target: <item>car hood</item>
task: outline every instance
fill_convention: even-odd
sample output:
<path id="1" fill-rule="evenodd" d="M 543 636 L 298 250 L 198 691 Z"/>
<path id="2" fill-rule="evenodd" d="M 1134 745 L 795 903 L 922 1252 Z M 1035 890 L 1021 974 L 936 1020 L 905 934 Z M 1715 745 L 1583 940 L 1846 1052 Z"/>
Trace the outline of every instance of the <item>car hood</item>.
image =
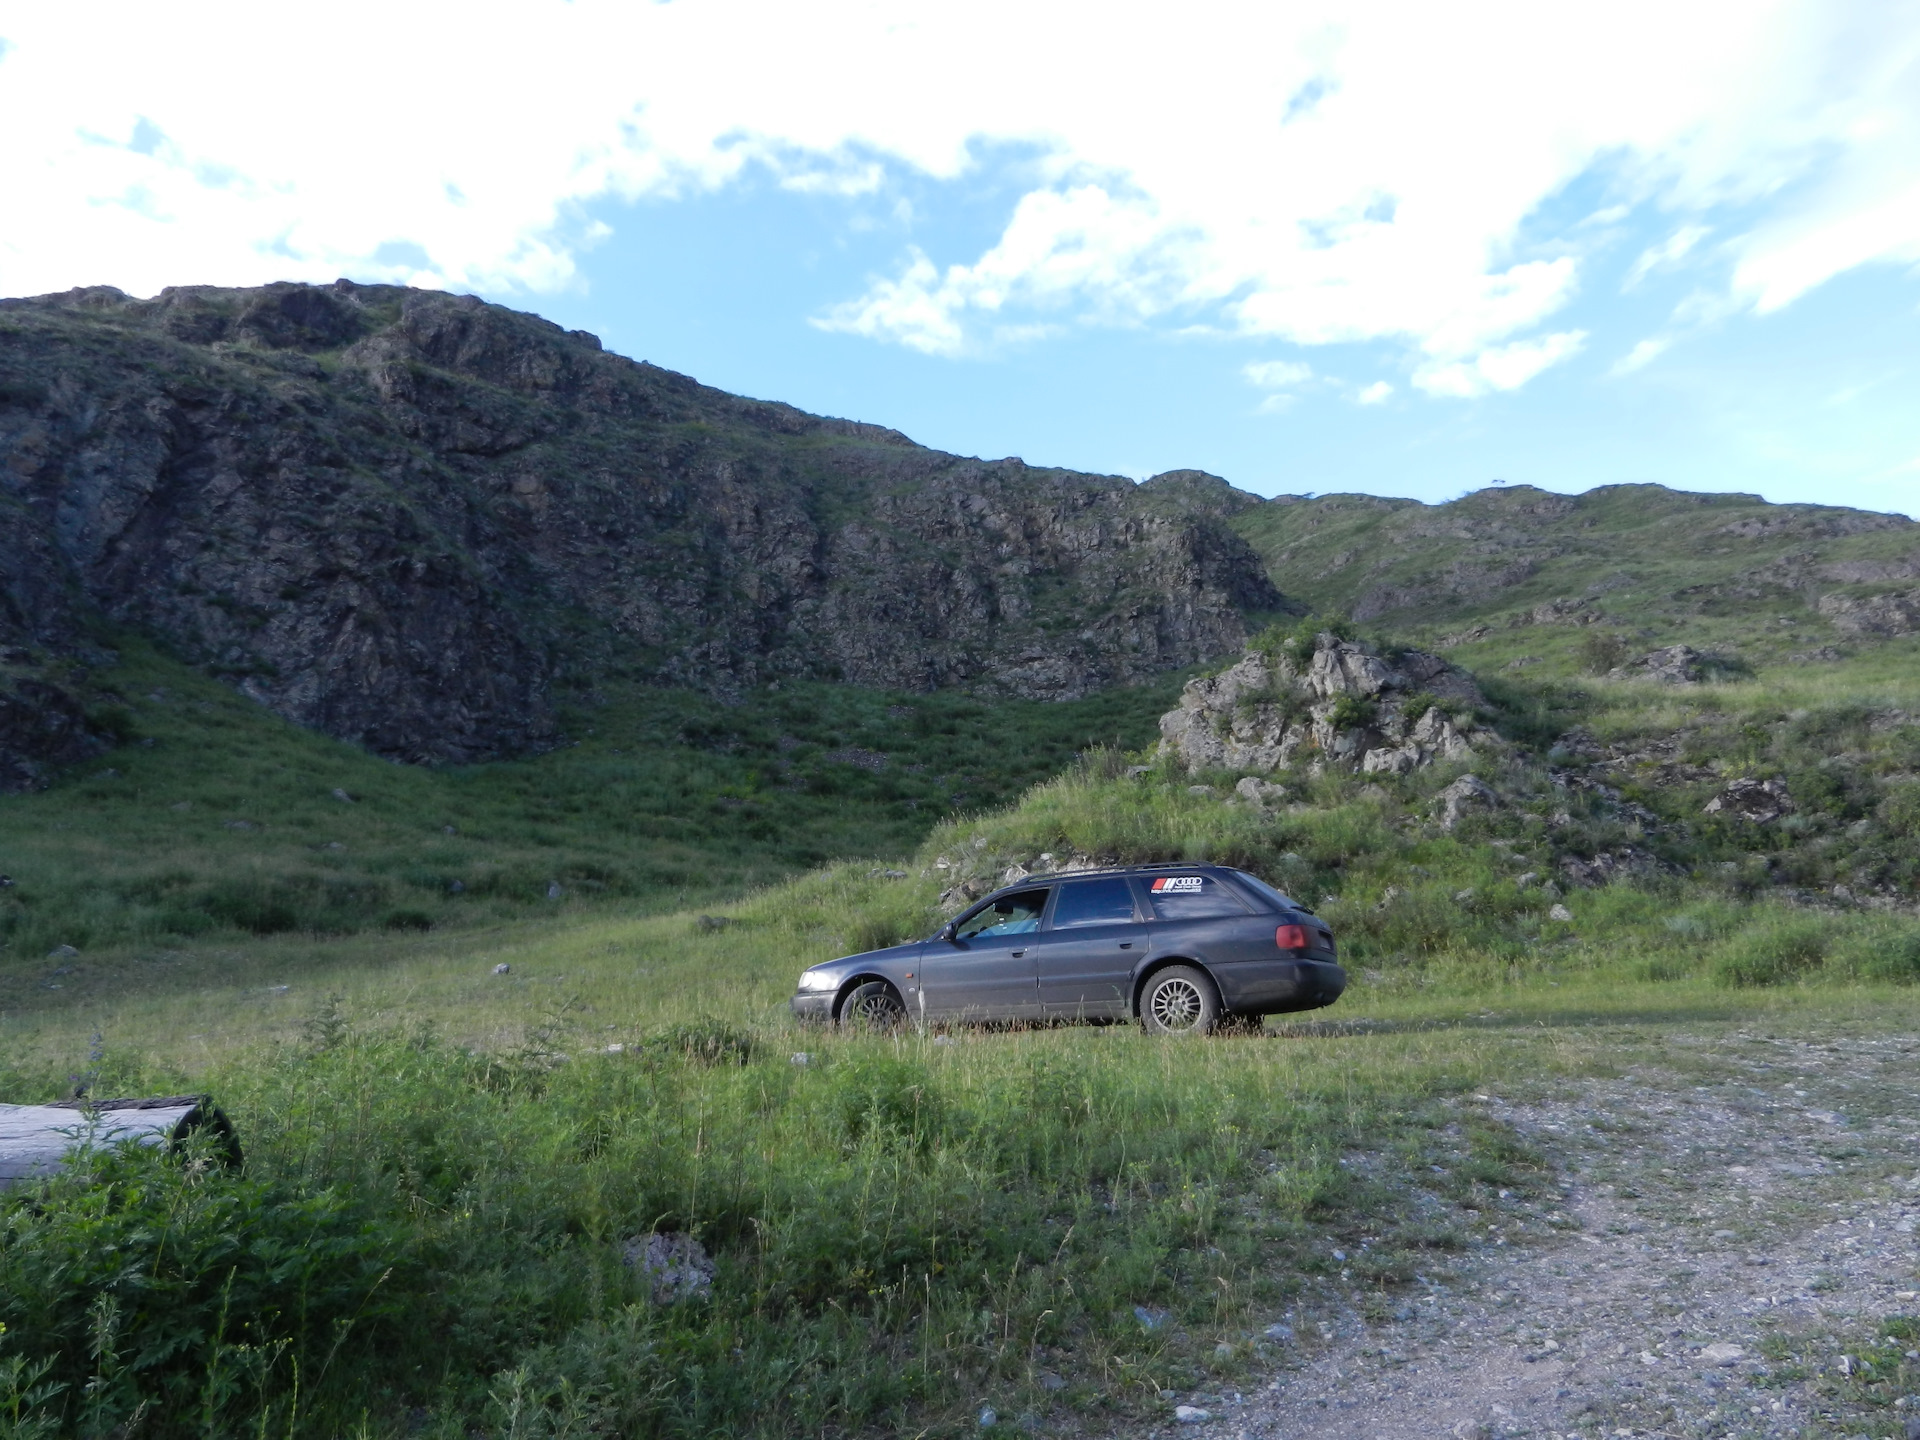
<path id="1" fill-rule="evenodd" d="M 905 961 L 917 958 L 925 949 L 929 942 L 921 940 L 867 952 L 862 952 L 825 961 L 806 968 L 810 971 L 843 971 L 849 973 L 868 966 L 883 965 L 893 961 Z"/>

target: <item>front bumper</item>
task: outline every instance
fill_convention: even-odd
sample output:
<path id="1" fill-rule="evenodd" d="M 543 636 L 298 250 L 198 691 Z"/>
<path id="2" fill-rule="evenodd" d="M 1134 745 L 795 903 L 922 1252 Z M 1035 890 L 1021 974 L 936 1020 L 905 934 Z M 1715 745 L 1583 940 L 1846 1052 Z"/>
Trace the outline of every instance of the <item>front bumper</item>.
<path id="1" fill-rule="evenodd" d="M 1215 966 L 1212 972 L 1221 989 L 1224 1009 L 1236 1014 L 1257 1015 L 1292 1012 L 1321 1008 L 1334 1002 L 1346 988 L 1347 974 L 1337 963 L 1305 959 L 1274 959 Z"/>
<path id="2" fill-rule="evenodd" d="M 790 1003 L 792 1013 L 799 1021 L 822 1023 L 832 1020 L 835 995 L 834 991 L 802 991 L 796 993 Z"/>

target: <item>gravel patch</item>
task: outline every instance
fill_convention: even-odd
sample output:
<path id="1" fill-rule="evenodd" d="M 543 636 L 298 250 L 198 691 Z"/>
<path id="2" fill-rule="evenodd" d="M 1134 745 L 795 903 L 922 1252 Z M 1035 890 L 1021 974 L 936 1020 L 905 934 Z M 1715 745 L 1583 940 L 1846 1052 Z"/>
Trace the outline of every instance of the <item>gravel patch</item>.
<path id="1" fill-rule="evenodd" d="M 1556 1166 L 1558 1190 L 1473 1221 L 1476 1247 L 1450 1274 L 1393 1297 L 1393 1320 L 1369 1324 L 1362 1294 L 1335 1309 L 1294 1314 L 1283 1370 L 1219 1392 L 1178 1397 L 1210 1413 L 1204 1432 L 1253 1440 L 1343 1440 L 1670 1437 L 1904 1436 L 1920 1414 L 1920 1333 L 1899 1318 L 1920 1316 L 1920 1045 L 1911 1035 L 1821 1042 L 1747 1033 L 1673 1041 L 1663 1068 L 1587 1084 L 1565 1098 L 1513 1105 L 1492 1094 L 1464 1101 L 1508 1122 Z"/>

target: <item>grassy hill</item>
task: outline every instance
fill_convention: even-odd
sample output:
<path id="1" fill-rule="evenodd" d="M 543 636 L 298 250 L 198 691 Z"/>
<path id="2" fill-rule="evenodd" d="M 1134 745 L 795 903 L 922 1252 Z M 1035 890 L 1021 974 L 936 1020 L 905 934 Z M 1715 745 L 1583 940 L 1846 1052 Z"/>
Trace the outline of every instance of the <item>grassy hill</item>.
<path id="1" fill-rule="evenodd" d="M 1436 798 L 1462 764 L 1391 776 L 1292 773 L 1269 809 L 1228 802 L 1234 777 L 1142 764 L 1175 681 L 1049 706 L 784 683 L 730 706 L 682 691 L 604 686 L 604 706 L 565 717 L 579 745 L 527 762 L 435 770 L 398 767 L 286 725 L 224 688 L 132 643 L 87 682 L 127 744 L 39 794 L 0 801 L 0 1098 L 209 1089 L 236 1120 L 249 1156 L 244 1175 L 113 1155 L 44 1190 L 0 1199 L 0 1435 L 105 1434 L 631 1435 L 978 1434 L 982 1406 L 1058 1433 L 1125 1433 L 1164 1421 L 1171 1393 L 1238 1385 L 1313 1356 L 1314 1324 L 1351 1308 L 1381 1324 L 1426 1287 L 1465 1284 L 1488 1246 L 1548 1242 L 1563 1184 L 1521 1134 L 1468 1101 L 1488 1088 L 1523 1099 L 1591 1074 L 1666 1073 L 1678 1033 L 1698 1074 L 1722 1041 L 1752 1033 L 1909 1034 L 1920 1014 L 1914 847 L 1920 828 L 1920 640 L 1826 632 L 1818 600 L 1725 601 L 1757 566 L 1894 574 L 1908 531 L 1741 539 L 1742 555 L 1692 555 L 1673 515 L 1634 540 L 1635 496 L 1519 521 L 1512 491 L 1484 502 L 1499 526 L 1546 526 L 1564 549 L 1509 586 L 1375 613 L 1384 640 L 1448 636 L 1490 699 L 1473 723 L 1503 739 L 1471 761 L 1502 803 L 1445 829 Z M 795 1031 L 783 1005 L 805 963 L 933 928 L 945 889 L 1073 852 L 1121 859 L 1206 858 L 1250 866 L 1332 920 L 1355 984 L 1332 1012 L 1196 1045 L 1161 1045 L 1128 1028 L 884 1037 Z M 1470 575 L 1489 537 L 1388 530 L 1440 512 L 1332 501 L 1240 512 L 1287 588 L 1330 611 L 1435 574 Z M 710 1299 L 659 1305 L 625 1257 L 653 1231 L 696 1234 L 717 1263 Z M 1596 636 L 1639 650 L 1679 642 L 1726 656 L 1698 685 L 1595 675 Z M 1349 540 L 1375 557 L 1322 569 L 1306 523 L 1272 551 L 1258 524 L 1351 512 Z M 1734 778 L 1778 780 L 1791 807 L 1766 823 L 1704 808 Z M 1711 530 L 1749 513 L 1719 501 L 1674 511 Z M 1839 658 L 1801 664 L 1783 647 L 1832 643 Z M 1862 1388 L 1849 1426 L 1888 1398 Z"/>
<path id="2" fill-rule="evenodd" d="M 1833 507 L 1770 504 L 1751 495 L 1686 493 L 1652 485 L 1621 485 L 1569 497 L 1520 486 L 1483 490 L 1442 506 L 1355 495 L 1279 500 L 1242 509 L 1230 522 L 1259 551 L 1278 587 L 1325 614 L 1344 614 L 1413 641 L 1467 635 L 1477 629 L 1520 632 L 1465 652 L 1469 664 L 1568 653 L 1587 625 L 1618 633 L 1637 650 L 1683 642 L 1759 664 L 1861 643 L 1821 608 L 1822 597 L 1855 598 L 1912 586 L 1920 575 L 1920 525 L 1903 517 Z"/>

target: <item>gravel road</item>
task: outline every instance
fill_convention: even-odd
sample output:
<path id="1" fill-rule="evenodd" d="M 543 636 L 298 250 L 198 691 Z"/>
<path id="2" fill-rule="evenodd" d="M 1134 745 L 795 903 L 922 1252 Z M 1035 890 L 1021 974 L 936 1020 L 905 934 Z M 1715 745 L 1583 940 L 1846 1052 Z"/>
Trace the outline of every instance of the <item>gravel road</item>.
<path id="1" fill-rule="evenodd" d="M 1903 1436 L 1920 1430 L 1920 1273 L 1920 1037 L 1902 1036 L 1814 1041 L 1749 1032 L 1670 1041 L 1659 1066 L 1583 1086 L 1570 1097 L 1512 1105 L 1493 1093 L 1463 1101 L 1509 1122 L 1555 1166 L 1558 1189 L 1478 1218 L 1472 1256 L 1397 1305 L 1398 1319 L 1370 1325 L 1357 1297 L 1295 1315 L 1279 1372 L 1234 1389 L 1167 1397 L 1187 1410 L 1158 1433 L 1320 1440 L 1672 1437 Z"/>

